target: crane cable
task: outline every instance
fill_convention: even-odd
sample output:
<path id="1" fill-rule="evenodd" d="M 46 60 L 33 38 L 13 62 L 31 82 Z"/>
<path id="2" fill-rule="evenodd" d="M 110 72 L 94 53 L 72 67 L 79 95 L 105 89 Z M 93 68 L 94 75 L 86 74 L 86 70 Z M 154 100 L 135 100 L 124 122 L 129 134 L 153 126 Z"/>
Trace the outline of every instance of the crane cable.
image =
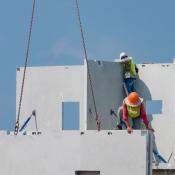
<path id="1" fill-rule="evenodd" d="M 87 51 L 86 47 L 85 40 L 83 32 L 83 28 L 80 15 L 80 11 L 79 7 L 78 0 L 75 0 L 76 8 L 77 12 L 77 16 L 79 24 L 81 35 L 82 43 L 84 51 L 85 58 L 87 66 L 87 71 L 90 84 L 90 87 L 93 101 L 94 109 L 95 109 L 96 119 L 95 117 L 98 131 L 100 131 L 100 126 L 101 124 L 100 119 L 98 114 L 97 109 L 95 98 L 93 87 L 92 77 L 91 76 L 89 64 L 88 60 Z"/>
<path id="2" fill-rule="evenodd" d="M 27 45 L 25 57 L 25 64 L 23 74 L 21 89 L 19 102 L 18 111 L 16 123 L 15 128 L 14 134 L 17 135 L 19 130 L 19 123 L 21 108 L 22 101 L 24 88 L 25 81 L 26 71 L 28 60 L 30 47 L 31 39 L 32 31 L 33 23 L 35 8 L 36 0 L 33 0 L 32 9 L 32 13 L 30 21 L 29 30 L 28 38 L 27 43 Z"/>

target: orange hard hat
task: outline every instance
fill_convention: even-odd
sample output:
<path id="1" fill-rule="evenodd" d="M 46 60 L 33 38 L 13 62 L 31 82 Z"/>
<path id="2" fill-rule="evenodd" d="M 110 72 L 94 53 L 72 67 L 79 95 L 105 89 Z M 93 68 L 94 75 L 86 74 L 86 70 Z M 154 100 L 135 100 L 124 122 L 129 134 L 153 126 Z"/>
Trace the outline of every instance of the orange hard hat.
<path id="1" fill-rule="evenodd" d="M 128 99 L 129 103 L 134 104 L 132 105 L 136 105 L 139 101 L 139 94 L 136 92 L 132 92 L 128 95 Z"/>

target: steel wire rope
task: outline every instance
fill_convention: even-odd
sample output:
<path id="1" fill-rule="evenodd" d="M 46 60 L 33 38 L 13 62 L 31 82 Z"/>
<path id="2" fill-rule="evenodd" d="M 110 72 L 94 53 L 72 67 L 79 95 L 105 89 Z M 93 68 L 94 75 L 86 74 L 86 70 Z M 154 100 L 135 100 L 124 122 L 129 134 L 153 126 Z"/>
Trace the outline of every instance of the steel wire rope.
<path id="1" fill-rule="evenodd" d="M 26 72 L 28 60 L 30 47 L 31 39 L 32 31 L 34 16 L 36 1 L 37 0 L 33 0 L 32 7 L 32 14 L 30 19 L 29 30 L 27 44 L 26 52 L 25 57 L 25 61 L 23 75 L 21 88 L 20 95 L 18 110 L 16 123 L 15 128 L 14 134 L 17 135 L 19 131 L 19 121 L 20 117 L 21 107 L 23 96 L 24 87 L 25 81 Z"/>
<path id="2" fill-rule="evenodd" d="M 101 124 L 99 116 L 97 110 L 96 102 L 94 92 L 92 79 L 91 75 L 90 70 L 88 59 L 86 46 L 85 41 L 84 35 L 82 22 L 81 19 L 79 5 L 78 0 L 75 0 L 76 8 L 77 12 L 77 16 L 79 24 L 81 36 L 82 43 L 84 51 L 85 61 L 86 59 L 87 69 L 88 77 L 90 84 L 90 88 L 93 101 L 94 109 L 95 109 L 96 121 L 98 131 L 100 131 L 100 126 Z"/>

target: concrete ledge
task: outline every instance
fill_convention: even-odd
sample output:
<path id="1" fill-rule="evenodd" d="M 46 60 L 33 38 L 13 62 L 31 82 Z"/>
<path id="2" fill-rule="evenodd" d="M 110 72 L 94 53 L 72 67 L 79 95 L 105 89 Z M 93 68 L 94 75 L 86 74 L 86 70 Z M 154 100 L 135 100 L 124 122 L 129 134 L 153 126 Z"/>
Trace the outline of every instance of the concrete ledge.
<path id="1" fill-rule="evenodd" d="M 62 132 L 47 133 L 38 136 L 34 135 L 0 136 L 0 174 L 7 175 L 32 175 L 52 175 L 59 174 L 66 175 L 75 174 L 76 170 L 83 171 L 100 171 L 100 175 L 113 175 L 117 173 L 124 175 L 132 174 L 137 175 L 147 175 L 147 154 L 146 156 L 147 148 L 147 136 L 140 133 L 140 131 L 136 131 L 132 134 L 129 134 L 125 131 L 76 131 L 66 131 Z"/>
<path id="2" fill-rule="evenodd" d="M 153 167 L 151 167 L 155 170 L 164 170 L 162 169 L 169 170 L 175 170 L 175 162 L 174 164 L 170 163 L 160 163 L 157 165 L 153 164 Z"/>

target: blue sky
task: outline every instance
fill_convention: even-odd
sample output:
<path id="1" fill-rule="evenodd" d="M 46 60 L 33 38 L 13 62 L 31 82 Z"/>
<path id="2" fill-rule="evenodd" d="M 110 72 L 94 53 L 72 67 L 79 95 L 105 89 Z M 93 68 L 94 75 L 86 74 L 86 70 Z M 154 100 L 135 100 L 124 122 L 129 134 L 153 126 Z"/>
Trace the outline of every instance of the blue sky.
<path id="1" fill-rule="evenodd" d="M 80 0 L 80 8 L 89 59 L 99 59 L 112 60 L 118 57 L 121 51 L 125 51 L 134 58 L 137 63 L 148 62 L 171 62 L 175 56 L 175 32 L 174 14 L 175 0 L 170 0 L 166 1 L 162 0 L 145 0 L 147 1 L 136 0 Z M 36 11 L 33 28 L 32 38 L 32 42 L 29 59 L 29 66 L 38 66 L 72 64 L 82 64 L 83 60 L 83 52 L 80 37 L 79 27 L 76 14 L 74 0 L 37 0 L 36 7 Z M 1 69 L 0 80 L 1 84 L 0 99 L 0 129 L 13 129 L 15 116 L 16 68 L 24 65 L 24 59 L 30 15 L 31 15 L 32 0 L 25 1 L 23 0 L 0 0 L 0 20 L 1 24 L 0 31 L 0 49 Z"/>

